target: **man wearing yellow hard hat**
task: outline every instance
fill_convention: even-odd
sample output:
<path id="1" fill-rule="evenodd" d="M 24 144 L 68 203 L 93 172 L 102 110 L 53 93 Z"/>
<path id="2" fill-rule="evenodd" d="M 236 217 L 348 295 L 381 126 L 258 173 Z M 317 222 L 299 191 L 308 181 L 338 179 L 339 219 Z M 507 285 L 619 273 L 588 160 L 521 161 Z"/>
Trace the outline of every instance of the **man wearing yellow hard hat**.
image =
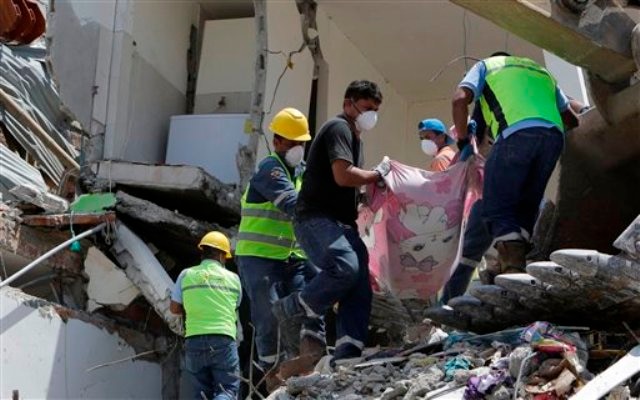
<path id="1" fill-rule="evenodd" d="M 172 292 L 170 309 L 173 313 L 185 316 L 186 337 L 185 344 L 185 368 L 193 376 L 194 396 L 199 399 L 203 398 L 221 400 L 236 400 L 239 389 L 239 360 L 236 341 L 237 317 L 237 310 L 240 305 L 242 292 L 239 276 L 225 268 L 225 262 L 232 257 L 229 240 L 222 232 L 212 231 L 203 236 L 198 246 L 201 251 L 201 264 L 183 270 L 178 277 Z"/>
<path id="2" fill-rule="evenodd" d="M 304 356 L 311 368 L 326 351 L 324 324 L 321 318 L 306 318 L 300 321 L 302 325 L 280 326 L 281 338 L 295 336 L 292 340 L 282 340 L 284 346 L 278 346 L 278 324 L 271 311 L 272 305 L 277 299 L 301 290 L 316 272 L 314 267 L 307 262 L 306 256 L 299 246 L 293 232 L 292 220 L 302 182 L 304 150 L 305 143 L 311 140 L 307 119 L 303 113 L 294 108 L 284 108 L 274 116 L 269 126 L 273 134 L 273 152 L 261 161 L 241 200 L 242 209 L 236 249 L 237 264 L 244 288 L 250 300 L 251 319 L 256 330 L 255 334 L 259 364 L 265 370 L 270 370 L 273 365 L 297 355 Z M 277 382 L 267 377 L 267 390 L 272 389 Z M 294 346 L 285 346 L 289 343 L 300 343 L 299 349 Z M 278 348 L 283 349 L 287 354 L 278 354 Z"/>

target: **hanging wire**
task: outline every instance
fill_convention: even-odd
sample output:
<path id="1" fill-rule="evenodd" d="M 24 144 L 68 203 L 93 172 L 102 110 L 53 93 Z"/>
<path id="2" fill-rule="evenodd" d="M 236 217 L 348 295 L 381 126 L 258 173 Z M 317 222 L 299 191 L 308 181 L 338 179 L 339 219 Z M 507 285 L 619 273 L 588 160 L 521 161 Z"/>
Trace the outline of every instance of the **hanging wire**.
<path id="1" fill-rule="evenodd" d="M 303 41 L 300 47 L 296 50 L 289 52 L 288 54 L 283 51 L 274 51 L 267 48 L 265 50 L 266 53 L 274 55 L 282 55 L 285 59 L 285 65 L 277 80 L 272 96 L 269 106 L 268 111 L 261 112 L 260 117 L 260 126 L 261 128 L 264 122 L 265 115 L 272 113 L 273 108 L 278 91 L 283 78 L 288 70 L 293 68 L 293 64 L 292 60 L 293 56 L 302 52 L 308 45 Z M 263 138 L 265 142 L 266 147 L 269 153 L 271 152 L 271 148 L 266 136 L 267 135 L 262 134 Z"/>
<path id="2" fill-rule="evenodd" d="M 468 59 L 476 61 L 482 61 L 480 60 L 482 59 L 471 56 L 463 55 L 453 59 L 443 66 L 429 81 L 432 82 L 439 78 L 446 68 L 455 63 L 463 59 Z"/>

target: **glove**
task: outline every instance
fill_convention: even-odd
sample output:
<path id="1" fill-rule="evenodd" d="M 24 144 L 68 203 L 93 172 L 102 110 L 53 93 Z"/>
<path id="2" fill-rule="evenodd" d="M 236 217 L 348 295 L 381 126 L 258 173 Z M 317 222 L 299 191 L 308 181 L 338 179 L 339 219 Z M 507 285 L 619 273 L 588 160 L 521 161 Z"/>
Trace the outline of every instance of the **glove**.
<path id="1" fill-rule="evenodd" d="M 389 174 L 391 167 L 390 160 L 388 156 L 384 156 L 381 162 L 374 168 L 373 167 L 373 171 L 377 172 L 380 176 L 380 181 L 385 176 Z"/>
<path id="2" fill-rule="evenodd" d="M 476 134 L 477 129 L 477 125 L 476 121 L 472 119 L 468 122 L 467 129 L 467 137 L 463 139 L 458 140 L 456 144 L 460 152 L 462 152 L 465 148 L 467 146 L 471 143 L 469 137 L 471 136 L 475 136 Z"/>
<path id="3" fill-rule="evenodd" d="M 477 132 L 477 127 L 478 125 L 476 121 L 472 119 L 468 122 L 467 129 L 467 135 L 469 136 L 473 135 L 475 136 Z"/>
<path id="4" fill-rule="evenodd" d="M 467 138 L 458 140 L 456 143 L 457 146 L 460 152 L 462 152 L 470 143 L 470 141 L 468 137 Z"/>

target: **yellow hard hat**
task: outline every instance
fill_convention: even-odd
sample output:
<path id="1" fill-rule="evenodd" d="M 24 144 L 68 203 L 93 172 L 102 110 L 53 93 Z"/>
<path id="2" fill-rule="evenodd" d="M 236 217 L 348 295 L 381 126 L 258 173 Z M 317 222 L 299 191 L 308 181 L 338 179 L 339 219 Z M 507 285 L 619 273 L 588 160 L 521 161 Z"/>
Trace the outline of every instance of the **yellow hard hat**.
<path id="1" fill-rule="evenodd" d="M 311 140 L 307 119 L 303 113 L 294 108 L 289 107 L 283 109 L 276 114 L 271 121 L 269 128 L 272 132 L 287 139 L 295 141 L 307 141 Z"/>
<path id="2" fill-rule="evenodd" d="M 227 259 L 232 258 L 231 252 L 230 243 L 229 239 L 222 233 L 218 231 L 211 231 L 204 235 L 201 240 L 198 247 L 201 251 L 205 245 L 206 246 L 217 249 L 224 252 Z"/>

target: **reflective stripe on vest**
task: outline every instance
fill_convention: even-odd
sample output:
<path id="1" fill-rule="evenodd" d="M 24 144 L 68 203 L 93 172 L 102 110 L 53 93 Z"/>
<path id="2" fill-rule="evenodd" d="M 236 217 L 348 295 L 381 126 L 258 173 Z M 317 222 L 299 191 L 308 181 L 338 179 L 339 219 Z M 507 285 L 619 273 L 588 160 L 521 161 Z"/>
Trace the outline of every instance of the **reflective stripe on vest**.
<path id="1" fill-rule="evenodd" d="M 525 58 L 499 56 L 489 58 L 484 61 L 486 68 L 485 84 L 480 101 L 483 116 L 492 133 L 494 139 L 507 128 L 519 122 L 529 119 L 541 119 L 556 125 L 561 131 L 565 129 L 557 106 L 556 93 L 556 81 L 548 71 L 533 61 Z"/>
<path id="2" fill-rule="evenodd" d="M 241 293 L 241 285 L 237 275 L 227 270 L 218 262 L 211 260 L 205 260 L 199 265 L 187 269 L 181 283 L 183 301 L 186 317 L 186 337 L 195 335 L 220 334 L 236 338 L 237 315 L 236 310 Z"/>
<path id="3" fill-rule="evenodd" d="M 242 216 L 237 237 L 238 241 L 236 245 L 235 254 L 239 256 L 253 256 L 279 260 L 284 260 L 290 257 L 306 258 L 302 250 L 298 247 L 296 242 L 291 218 L 277 208 L 273 202 L 250 203 L 246 200 L 250 187 L 250 183 L 241 198 Z M 295 190 L 299 192 L 302 182 L 299 176 L 293 181 L 289 171 L 277 155 L 272 154 L 268 157 L 272 157 L 280 163 L 287 174 L 288 179 L 294 183 Z"/>

